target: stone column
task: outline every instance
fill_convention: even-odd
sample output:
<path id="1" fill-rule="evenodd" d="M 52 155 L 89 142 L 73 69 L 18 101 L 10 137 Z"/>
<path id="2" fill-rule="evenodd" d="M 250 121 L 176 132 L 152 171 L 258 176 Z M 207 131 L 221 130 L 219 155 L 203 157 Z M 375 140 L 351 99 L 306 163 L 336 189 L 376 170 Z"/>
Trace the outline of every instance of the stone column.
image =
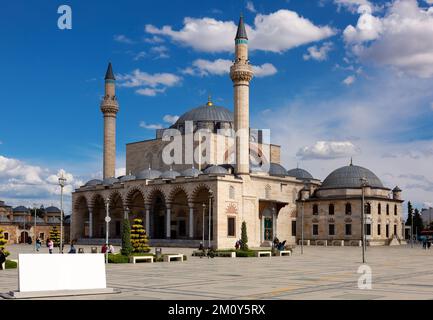
<path id="1" fill-rule="evenodd" d="M 149 237 L 151 233 L 150 232 L 150 205 L 145 205 L 146 214 L 145 217 L 145 227 L 146 233 Z"/>
<path id="2" fill-rule="evenodd" d="M 277 235 L 277 215 L 275 211 L 273 210 L 272 216 L 273 222 L 273 234 L 272 241 Z"/>
<path id="3" fill-rule="evenodd" d="M 265 217 L 261 216 L 260 223 L 261 227 L 260 234 L 261 243 L 265 242 L 264 241 L 264 218 Z"/>
<path id="4" fill-rule="evenodd" d="M 169 239 L 171 238 L 171 205 L 168 205 L 167 203 L 166 210 L 166 238 Z"/>
<path id="5" fill-rule="evenodd" d="M 129 215 L 130 211 L 128 206 L 125 206 L 124 209 L 124 219 L 129 219 Z"/>
<path id="6" fill-rule="evenodd" d="M 89 213 L 89 238 L 93 238 L 93 207 L 89 207 L 88 209 Z"/>
<path id="7" fill-rule="evenodd" d="M 191 240 L 194 236 L 194 208 L 192 203 L 190 203 L 189 206 L 189 238 L 191 238 Z"/>

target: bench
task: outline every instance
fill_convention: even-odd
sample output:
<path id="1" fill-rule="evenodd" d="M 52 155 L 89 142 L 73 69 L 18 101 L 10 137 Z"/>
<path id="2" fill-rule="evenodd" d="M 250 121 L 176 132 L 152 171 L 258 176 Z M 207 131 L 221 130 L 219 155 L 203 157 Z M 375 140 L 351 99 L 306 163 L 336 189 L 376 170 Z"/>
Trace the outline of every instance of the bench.
<path id="1" fill-rule="evenodd" d="M 270 257 L 272 256 L 272 252 L 270 251 L 256 251 L 256 257 L 268 256 Z"/>
<path id="2" fill-rule="evenodd" d="M 290 256 L 292 255 L 292 251 L 290 250 L 280 250 L 282 251 L 278 251 L 278 255 L 281 256 L 286 256 L 286 255 Z"/>
<path id="3" fill-rule="evenodd" d="M 136 264 L 136 262 L 141 260 L 144 261 L 150 261 L 150 263 L 153 263 L 154 261 L 154 257 L 149 255 L 150 256 L 131 256 L 129 260 L 130 263 Z"/>
<path id="4" fill-rule="evenodd" d="M 179 261 L 183 262 L 183 254 L 175 254 L 173 255 L 164 255 L 164 262 L 171 262 L 173 260 L 175 261 Z"/>
<path id="5" fill-rule="evenodd" d="M 220 257 L 225 257 L 236 258 L 236 252 L 217 252 L 217 254 L 216 255 Z"/>

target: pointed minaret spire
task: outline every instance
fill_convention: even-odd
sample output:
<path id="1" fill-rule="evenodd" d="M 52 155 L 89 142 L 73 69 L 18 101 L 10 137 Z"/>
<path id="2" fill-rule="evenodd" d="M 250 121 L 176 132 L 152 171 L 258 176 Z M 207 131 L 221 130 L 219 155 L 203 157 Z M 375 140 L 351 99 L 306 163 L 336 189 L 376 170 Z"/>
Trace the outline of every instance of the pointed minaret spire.
<path id="1" fill-rule="evenodd" d="M 213 105 L 211 97 L 211 93 L 210 95 L 209 93 L 208 98 L 207 106 L 212 106 Z"/>
<path id="2" fill-rule="evenodd" d="M 351 156 L 350 162 L 350 166 L 353 166 L 353 158 Z"/>
<path id="3" fill-rule="evenodd" d="M 110 61 L 106 72 L 105 79 L 106 80 L 115 80 L 115 77 L 114 76 L 111 62 Z"/>
<path id="4" fill-rule="evenodd" d="M 241 39 L 245 39 L 248 40 L 248 39 L 244 23 L 243 17 L 242 13 L 239 20 L 237 32 L 235 40 Z"/>

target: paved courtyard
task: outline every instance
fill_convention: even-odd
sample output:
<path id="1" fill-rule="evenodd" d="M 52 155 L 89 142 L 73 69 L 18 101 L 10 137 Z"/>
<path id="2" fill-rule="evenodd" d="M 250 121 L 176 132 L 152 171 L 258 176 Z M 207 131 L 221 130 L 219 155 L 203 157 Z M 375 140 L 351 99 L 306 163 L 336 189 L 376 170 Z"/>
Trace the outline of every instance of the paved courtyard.
<path id="1" fill-rule="evenodd" d="M 361 249 L 357 247 L 305 247 L 304 254 L 300 255 L 300 247 L 296 248 L 293 256 L 287 257 L 238 258 L 234 259 L 226 258 L 202 259 L 190 256 L 192 249 L 172 248 L 162 248 L 165 253 L 183 253 L 189 255 L 186 262 L 161 263 L 121 264 L 107 266 L 107 276 L 108 286 L 120 289 L 122 293 L 109 295 L 69 297 L 64 299 L 227 299 L 410 299 L 433 299 L 433 250 L 423 250 L 419 245 L 411 249 L 410 245 L 398 247 L 367 247 L 367 264 L 372 268 L 372 290 L 360 290 L 357 285 L 360 274 L 357 273 L 361 259 Z M 17 289 L 17 269 L 0 271 L 0 293 Z M 11 258 L 15 258 L 18 252 L 32 252 L 32 246 L 15 245 L 7 248 L 13 253 Z M 86 247 L 87 253 L 91 249 Z"/>

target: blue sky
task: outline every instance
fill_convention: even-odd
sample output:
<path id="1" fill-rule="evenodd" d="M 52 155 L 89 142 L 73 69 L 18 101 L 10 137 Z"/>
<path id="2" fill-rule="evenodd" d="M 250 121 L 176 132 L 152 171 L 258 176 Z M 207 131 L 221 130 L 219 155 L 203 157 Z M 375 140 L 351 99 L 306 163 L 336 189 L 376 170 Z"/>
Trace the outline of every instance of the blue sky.
<path id="1" fill-rule="evenodd" d="M 154 138 L 153 128 L 170 125 L 166 120 L 206 102 L 209 92 L 216 104 L 232 109 L 232 85 L 227 73 L 227 66 L 233 57 L 233 31 L 242 11 L 250 38 L 250 61 L 258 68 L 251 86 L 251 122 L 254 127 L 271 128 L 272 141 L 283 146 L 282 164 L 289 168 L 299 165 L 321 179 L 338 167 L 348 164 L 351 156 L 356 164 L 371 168 L 390 188 L 398 184 L 404 191 L 404 197 L 422 206 L 433 202 L 433 174 L 431 164 L 433 157 L 433 97 L 430 86 L 433 70 L 433 9 L 429 10 L 431 0 L 370 1 L 366 0 L 176 1 L 163 1 L 18 1 L 1 3 L 0 10 L 2 120 L 0 136 L 0 198 L 12 204 L 58 204 L 58 189 L 53 183 L 60 169 L 66 172 L 71 183 L 70 190 L 89 179 L 100 175 L 102 163 L 102 116 L 99 108 L 107 62 L 111 61 L 118 80 L 117 93 L 120 105 L 117 124 L 118 172 L 125 166 L 125 143 Z M 72 9 L 72 30 L 59 30 L 57 7 L 67 3 Z"/>

